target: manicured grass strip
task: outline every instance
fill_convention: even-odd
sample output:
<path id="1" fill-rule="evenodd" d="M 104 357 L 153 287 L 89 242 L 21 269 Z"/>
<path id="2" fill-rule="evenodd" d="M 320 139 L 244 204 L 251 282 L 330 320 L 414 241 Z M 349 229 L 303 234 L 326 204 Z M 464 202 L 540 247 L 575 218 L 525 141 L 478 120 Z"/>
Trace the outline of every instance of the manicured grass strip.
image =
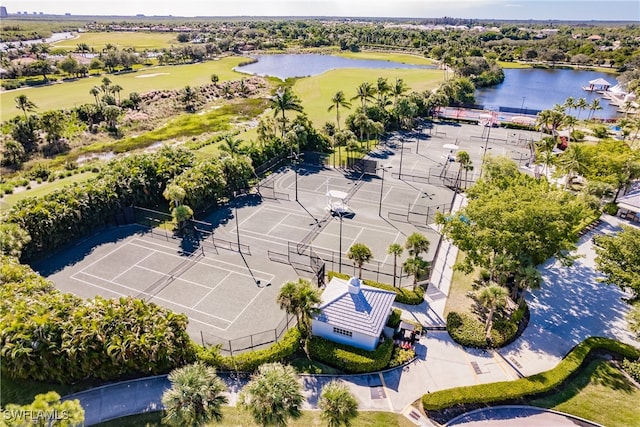
<path id="1" fill-rule="evenodd" d="M 232 71 L 233 67 L 246 60 L 246 58 L 234 56 L 223 58 L 219 60 L 193 64 L 153 67 L 122 75 L 105 74 L 81 79 L 71 82 L 58 83 L 45 86 L 0 93 L 0 121 L 5 121 L 23 113 L 15 107 L 15 98 L 21 94 L 27 95 L 38 107 L 36 112 L 40 114 L 45 111 L 55 109 L 68 108 L 88 103 L 94 103 L 94 97 L 88 92 L 95 86 L 100 86 L 103 78 L 107 77 L 112 81 L 112 85 L 120 85 L 123 89 L 121 95 L 123 99 L 131 92 L 145 93 L 154 90 L 183 89 L 187 84 L 194 87 L 210 83 L 211 74 L 217 74 L 222 82 L 230 80 L 237 80 L 247 75 Z"/>
<path id="2" fill-rule="evenodd" d="M 444 313 L 445 318 L 451 312 L 470 313 L 474 302 L 467 294 L 473 290 L 473 280 L 479 276 L 479 268 L 472 273 L 467 274 L 454 269 L 449 294 L 446 303 Z M 460 263 L 463 262 L 466 256 L 464 252 L 459 251 L 457 256 L 456 263 Z"/>
<path id="3" fill-rule="evenodd" d="M 414 425 L 405 417 L 400 414 L 385 412 L 363 411 L 349 424 L 353 427 L 414 427 Z M 140 415 L 122 418 L 103 423 L 96 425 L 99 427 L 119 427 L 123 426 L 134 427 L 156 427 L 165 426 L 161 423 L 162 415 L 161 411 Z M 256 425 L 249 414 L 235 407 L 226 406 L 222 408 L 223 415 L 223 419 L 219 422 L 209 424 L 206 426 L 226 427 L 249 426 Z M 326 421 L 322 420 L 319 411 L 302 411 L 302 417 L 296 420 L 290 420 L 286 425 L 290 427 L 299 427 L 322 426 L 326 426 Z"/>
<path id="4" fill-rule="evenodd" d="M 427 394 L 422 397 L 423 406 L 425 410 L 440 410 L 458 405 L 469 404 L 491 404 L 530 397 L 551 391 L 560 386 L 572 375 L 578 371 L 589 353 L 594 350 L 599 349 L 618 354 L 631 359 L 637 359 L 640 355 L 639 349 L 612 339 L 601 337 L 591 337 L 578 344 L 554 369 L 513 381 L 508 381 L 455 388 Z"/>
<path id="5" fill-rule="evenodd" d="M 17 188 L 15 193 L 4 195 L 0 200 L 0 210 L 5 210 L 15 205 L 19 201 L 28 197 L 40 197 L 62 188 L 68 185 L 85 182 L 97 175 L 96 173 L 88 172 L 75 174 L 69 177 L 58 179 L 52 182 L 45 182 L 41 184 L 37 184 L 33 189 L 17 191 Z"/>
<path id="6" fill-rule="evenodd" d="M 423 56 L 404 53 L 388 53 L 368 51 L 362 52 L 342 52 L 336 55 L 337 56 L 348 58 L 364 60 L 378 60 L 403 63 L 405 64 L 426 65 L 435 65 L 434 61 Z"/>
<path id="7" fill-rule="evenodd" d="M 605 360 L 593 360 L 578 375 L 562 387 L 561 391 L 547 397 L 530 401 L 530 405 L 552 409 L 581 417 L 611 427 L 625 427 L 635 425 L 640 425 L 640 413 L 637 408 L 640 401 L 640 390 L 627 379 L 620 370 Z"/>

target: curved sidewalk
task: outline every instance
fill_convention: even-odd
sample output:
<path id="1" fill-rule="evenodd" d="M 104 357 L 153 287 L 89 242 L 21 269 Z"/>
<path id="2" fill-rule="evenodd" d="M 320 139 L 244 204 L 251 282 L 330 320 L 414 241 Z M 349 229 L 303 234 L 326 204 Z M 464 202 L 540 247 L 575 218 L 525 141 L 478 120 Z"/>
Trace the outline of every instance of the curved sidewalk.
<path id="1" fill-rule="evenodd" d="M 536 407 L 517 405 L 500 406 L 478 409 L 459 416 L 446 423 L 446 427 L 482 427 L 486 426 L 497 427 L 513 427 L 516 420 L 518 427 L 537 427 L 541 426 L 550 427 L 573 427 L 577 426 L 588 427 L 603 427 L 602 425 L 568 414 L 556 411 Z"/>
<path id="2" fill-rule="evenodd" d="M 583 255 L 572 268 L 563 267 L 551 260 L 540 268 L 545 281 L 540 290 L 530 293 L 527 298 L 531 311 L 531 320 L 529 326 L 518 340 L 498 352 L 464 348 L 452 341 L 446 332 L 431 331 L 416 344 L 416 360 L 408 366 L 380 373 L 339 377 L 306 375 L 301 378 L 307 400 L 305 409 L 314 409 L 323 384 L 338 377 L 346 383 L 358 400 L 362 410 L 392 411 L 405 414 L 415 424 L 428 425 L 428 420 L 415 418 L 410 405 L 425 393 L 461 386 L 511 380 L 553 368 L 575 344 L 592 335 L 607 336 L 638 345 L 626 329 L 624 315 L 629 308 L 621 299 L 625 295 L 618 288 L 599 283 L 594 267 L 594 253 L 590 237 L 595 233 L 612 233 L 618 229 L 619 219 L 604 215 L 602 223 L 597 229 L 584 235 L 579 242 L 578 254 Z M 161 409 L 161 395 L 168 385 L 166 375 L 106 386 L 65 397 L 80 400 L 85 412 L 87 426 L 118 417 Z M 395 305 L 403 309 L 403 318 L 415 320 L 424 325 L 442 324 L 445 303 L 449 290 L 456 249 L 444 242 L 433 269 L 440 275 L 431 279 L 433 284 L 425 295 L 425 302 L 418 306 Z M 246 382 L 246 377 L 221 375 L 229 387 L 229 404 L 235 404 L 238 392 Z"/>

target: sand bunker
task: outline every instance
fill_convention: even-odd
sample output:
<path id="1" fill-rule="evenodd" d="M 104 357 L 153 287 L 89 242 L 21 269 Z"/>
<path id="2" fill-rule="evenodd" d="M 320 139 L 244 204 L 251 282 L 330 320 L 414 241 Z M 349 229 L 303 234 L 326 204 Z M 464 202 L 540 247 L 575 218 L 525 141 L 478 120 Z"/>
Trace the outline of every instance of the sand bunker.
<path id="1" fill-rule="evenodd" d="M 159 76 L 164 75 L 168 75 L 171 73 L 151 73 L 153 74 L 149 74 L 139 75 L 134 78 L 147 78 Z"/>

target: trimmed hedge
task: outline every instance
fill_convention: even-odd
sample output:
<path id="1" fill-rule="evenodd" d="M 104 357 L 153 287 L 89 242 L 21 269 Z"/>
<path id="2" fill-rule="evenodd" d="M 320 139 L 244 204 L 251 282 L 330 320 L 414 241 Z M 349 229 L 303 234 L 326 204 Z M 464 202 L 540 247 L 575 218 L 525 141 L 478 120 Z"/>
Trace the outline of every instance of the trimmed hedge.
<path id="1" fill-rule="evenodd" d="M 466 347 L 485 348 L 491 347 L 498 348 L 509 342 L 518 333 L 518 324 L 512 321 L 498 320 L 494 321 L 493 327 L 491 331 L 491 344 L 486 341 L 485 325 L 472 315 L 465 313 L 450 312 L 447 316 L 447 331 L 454 341 Z"/>
<path id="2" fill-rule="evenodd" d="M 284 335 L 282 339 L 269 347 L 264 349 L 243 353 L 233 357 L 220 355 L 216 347 L 208 348 L 199 347 L 198 351 L 197 358 L 208 364 L 216 367 L 222 370 L 230 371 L 253 372 L 261 365 L 267 363 L 278 362 L 290 357 L 300 348 L 301 336 L 297 326 L 288 330 Z"/>
<path id="3" fill-rule="evenodd" d="M 392 285 L 365 279 L 361 280 L 365 285 L 389 291 L 396 293 L 395 302 L 410 305 L 420 305 L 424 300 L 424 289 L 421 287 L 417 287 L 415 291 L 404 288 L 397 288 Z M 347 280 L 351 277 L 349 275 L 332 271 L 328 271 L 328 278 L 329 282 L 334 277 L 338 277 L 338 278 Z"/>
<path id="4" fill-rule="evenodd" d="M 309 340 L 308 347 L 309 354 L 312 359 L 343 370 L 348 373 L 363 373 L 380 371 L 388 366 L 393 352 L 393 340 L 386 340 L 373 351 L 367 351 L 350 346 L 333 342 L 320 337 L 314 336 Z"/>
<path id="5" fill-rule="evenodd" d="M 628 359 L 637 360 L 640 356 L 640 349 L 608 338 L 600 337 L 589 337 L 572 349 L 567 355 L 555 368 L 538 374 L 512 381 L 507 381 L 454 388 L 423 395 L 422 402 L 424 410 L 441 410 L 458 405 L 469 404 L 491 404 L 523 398 L 528 398 L 551 391 L 560 386 L 580 369 L 590 352 L 600 349 L 612 353 L 618 354 Z"/>

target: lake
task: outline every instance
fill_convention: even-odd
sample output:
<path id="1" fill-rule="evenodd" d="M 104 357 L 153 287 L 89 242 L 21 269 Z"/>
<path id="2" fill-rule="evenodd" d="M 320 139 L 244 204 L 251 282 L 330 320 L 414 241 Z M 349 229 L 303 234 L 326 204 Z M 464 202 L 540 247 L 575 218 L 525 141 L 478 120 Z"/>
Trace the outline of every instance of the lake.
<path id="1" fill-rule="evenodd" d="M 249 57 L 257 59 L 257 62 L 235 68 L 236 71 L 263 76 L 271 76 L 279 78 L 283 80 L 292 77 L 302 77 L 318 75 L 333 69 L 348 68 L 387 69 L 393 68 L 414 69 L 432 69 L 436 66 L 424 65 L 406 64 L 392 61 L 374 60 L 365 60 L 346 58 L 337 56 L 317 54 L 276 54 L 272 55 L 254 55 Z"/>
<path id="2" fill-rule="evenodd" d="M 540 110 L 550 109 L 556 104 L 563 104 L 567 98 L 572 97 L 577 100 L 582 97 L 589 103 L 595 98 L 601 98 L 600 103 L 603 109 L 595 112 L 595 116 L 599 118 L 614 118 L 620 115 L 616 111 L 616 107 L 608 104 L 608 100 L 603 98 L 601 94 L 582 90 L 582 86 L 588 85 L 588 81 L 603 77 L 613 85 L 617 83 L 615 75 L 592 71 L 558 69 L 554 70 L 540 69 L 504 69 L 505 79 L 503 83 L 494 87 L 478 89 L 476 93 L 476 103 L 484 105 L 486 109 L 496 109 L 500 106 L 507 107 Z M 581 118 L 586 118 L 589 110 L 581 112 Z M 573 114 L 578 114 L 574 109 Z"/>

